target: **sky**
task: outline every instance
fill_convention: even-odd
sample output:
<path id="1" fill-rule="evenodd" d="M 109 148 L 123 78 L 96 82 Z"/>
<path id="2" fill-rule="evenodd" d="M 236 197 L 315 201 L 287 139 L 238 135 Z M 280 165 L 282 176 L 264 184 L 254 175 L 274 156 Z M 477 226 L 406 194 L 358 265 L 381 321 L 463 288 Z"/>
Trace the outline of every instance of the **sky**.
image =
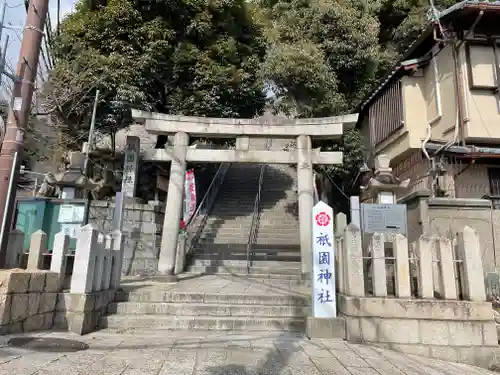
<path id="1" fill-rule="evenodd" d="M 10 36 L 9 45 L 7 52 L 7 63 L 10 67 L 15 68 L 19 55 L 22 36 L 22 32 L 26 19 L 26 13 L 24 5 L 24 0 L 7 0 L 7 7 L 4 25 L 19 29 L 16 31 L 5 28 L 2 34 L 2 40 L 0 45 L 3 47 L 4 41 L 7 34 Z M 61 20 L 64 15 L 72 11 L 77 0 L 60 0 L 61 4 Z M 53 28 L 56 27 L 57 21 L 57 0 L 50 0 L 49 5 L 49 12 L 51 19 Z M 0 0 L 0 10 L 2 6 L 5 0 Z"/>

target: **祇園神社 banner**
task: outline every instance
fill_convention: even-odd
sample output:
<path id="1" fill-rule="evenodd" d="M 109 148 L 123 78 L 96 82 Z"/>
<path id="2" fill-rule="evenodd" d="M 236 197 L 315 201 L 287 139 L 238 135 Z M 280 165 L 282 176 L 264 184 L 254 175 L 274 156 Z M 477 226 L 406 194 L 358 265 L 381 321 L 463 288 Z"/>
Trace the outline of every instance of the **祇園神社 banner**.
<path id="1" fill-rule="evenodd" d="M 333 318 L 337 316 L 336 302 L 335 273 L 335 256 L 333 228 L 333 212 L 332 208 L 320 200 L 313 208 L 312 212 L 313 226 L 312 237 L 313 259 L 313 292 L 312 296 L 313 300 L 313 316 L 316 318 Z"/>

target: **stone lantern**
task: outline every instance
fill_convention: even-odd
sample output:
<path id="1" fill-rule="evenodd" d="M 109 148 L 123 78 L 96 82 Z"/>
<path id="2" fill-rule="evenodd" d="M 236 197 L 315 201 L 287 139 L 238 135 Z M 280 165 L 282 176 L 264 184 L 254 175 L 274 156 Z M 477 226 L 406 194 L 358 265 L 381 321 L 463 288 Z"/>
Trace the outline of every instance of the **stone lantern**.
<path id="1" fill-rule="evenodd" d="M 80 152 L 69 152 L 68 165 L 65 170 L 55 174 L 51 173 L 46 174 L 40 188 L 37 193 L 37 196 L 42 197 L 56 197 L 64 199 L 84 198 L 86 190 L 94 190 L 98 185 L 86 177 L 83 170 L 85 159 L 85 155 Z"/>
<path id="2" fill-rule="evenodd" d="M 390 158 L 386 155 L 383 154 L 376 157 L 375 162 L 375 170 L 374 175 L 362 189 L 372 196 L 377 198 L 376 204 L 396 204 L 396 197 L 398 193 L 406 191 L 409 187 L 410 179 L 402 181 L 397 177 L 394 174 L 390 165 Z"/>

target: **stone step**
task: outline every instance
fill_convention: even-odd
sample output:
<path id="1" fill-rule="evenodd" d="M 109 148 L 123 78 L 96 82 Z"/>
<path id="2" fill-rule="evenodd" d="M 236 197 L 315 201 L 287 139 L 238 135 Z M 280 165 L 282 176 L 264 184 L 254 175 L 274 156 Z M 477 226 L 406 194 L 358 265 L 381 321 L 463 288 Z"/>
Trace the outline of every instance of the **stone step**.
<path id="1" fill-rule="evenodd" d="M 194 249 L 193 254 L 210 254 L 214 255 L 219 254 L 222 256 L 229 255 L 235 255 L 246 254 L 247 250 L 247 245 L 239 246 L 235 248 L 217 247 L 213 247 L 209 248 L 201 246 L 196 246 Z M 251 251 L 256 255 L 292 256 L 298 256 L 301 254 L 299 245 L 295 246 L 296 248 L 289 247 L 291 248 L 289 250 L 283 249 L 282 250 L 276 249 L 263 249 L 261 244 L 253 244 L 251 247 Z"/>
<path id="2" fill-rule="evenodd" d="M 159 288 L 150 288 L 146 289 L 132 291 L 122 290 L 118 291 L 115 296 L 115 302 L 122 302 L 175 303 L 193 303 L 197 304 L 201 303 L 231 305 L 237 305 L 280 306 L 307 306 L 309 303 L 309 297 L 305 297 L 297 295 L 271 294 L 254 295 L 248 294 L 228 294 L 222 293 L 206 294 L 202 292 L 169 292 Z"/>
<path id="3" fill-rule="evenodd" d="M 125 333 L 129 330 L 140 329 L 171 330 L 198 330 L 221 331 L 288 331 L 299 332 L 305 329 L 305 318 L 279 318 L 281 317 L 269 318 L 239 317 L 222 317 L 200 316 L 193 317 L 187 316 L 178 316 L 174 317 L 170 316 L 142 315 L 111 315 L 100 318 L 100 327 L 115 329 Z"/>
<path id="4" fill-rule="evenodd" d="M 250 271 L 253 273 L 247 274 L 246 268 L 244 272 L 230 272 L 224 271 L 216 272 L 192 271 L 186 270 L 183 274 L 189 277 L 197 277 L 205 275 L 212 275 L 234 277 L 239 277 L 243 278 L 256 280 L 261 281 L 265 280 L 267 281 L 271 280 L 289 281 L 298 285 L 303 283 L 302 277 L 300 273 L 298 272 L 288 274 L 264 273 L 259 273 L 256 271 Z"/>
<path id="5" fill-rule="evenodd" d="M 209 228 L 209 226 L 225 226 L 237 228 L 250 223 L 251 225 L 252 217 L 237 217 L 229 219 L 226 219 L 218 217 L 210 217 L 206 223 L 206 227 Z M 298 221 L 289 220 L 283 219 L 282 220 L 278 219 L 265 219 L 261 218 L 259 221 L 259 227 L 264 228 L 266 227 L 270 229 L 274 227 L 288 229 L 298 228 L 299 226 Z"/>
<path id="6" fill-rule="evenodd" d="M 201 259 L 197 257 L 192 261 L 192 266 L 202 266 L 211 267 L 220 266 L 242 268 L 247 266 L 246 254 L 244 259 L 226 259 L 228 258 L 220 259 L 215 258 L 205 259 Z M 266 268 L 274 270 L 283 267 L 297 271 L 300 270 L 300 257 L 294 261 L 286 261 L 286 262 L 275 260 L 258 260 L 256 256 L 252 256 L 251 259 L 253 263 L 252 266 L 259 269 L 262 268 Z"/>
<path id="7" fill-rule="evenodd" d="M 259 253 L 267 253 L 292 252 L 296 252 L 300 253 L 300 245 L 296 244 L 253 244 L 252 247 L 252 251 Z M 208 252 L 246 252 L 247 248 L 247 242 L 243 243 L 219 244 L 212 243 L 210 244 L 197 245 L 194 249 L 199 249 Z"/>
<path id="8" fill-rule="evenodd" d="M 293 318 L 300 317 L 304 317 L 307 313 L 307 308 L 301 305 L 300 306 L 286 305 L 276 306 L 221 304 L 213 304 L 203 303 L 197 304 L 154 302 L 113 302 L 108 307 L 108 314 L 137 315 L 173 315 L 186 317 L 187 316 L 209 316 L 230 317 L 237 316 L 241 317 L 245 316 L 258 317 L 289 317 Z"/>
<path id="9" fill-rule="evenodd" d="M 292 228 L 291 225 L 283 228 L 272 226 L 266 225 L 262 227 L 259 224 L 258 230 L 258 234 L 262 236 L 274 236 L 287 238 L 291 235 L 295 234 L 295 237 L 299 238 L 298 228 Z M 204 231 L 203 235 L 207 237 L 213 237 L 222 234 L 222 232 L 226 232 L 223 234 L 229 233 L 233 235 L 233 237 L 247 233 L 249 228 L 243 228 L 243 226 L 241 230 L 234 231 L 233 229 L 231 232 L 225 231 L 223 227 L 217 229 L 214 227 L 214 231 L 210 231 L 210 228 L 206 228 L 209 230 Z"/>
<path id="10" fill-rule="evenodd" d="M 247 275 L 247 269 L 246 265 L 238 267 L 236 266 L 188 266 L 186 271 L 190 273 L 209 274 L 220 274 L 243 275 Z M 289 267 L 287 262 L 286 264 L 276 268 L 260 267 L 257 265 L 253 264 L 250 269 L 250 274 L 260 275 L 267 276 L 271 277 L 271 275 L 283 275 L 300 276 L 300 267 Z"/>
<path id="11" fill-rule="evenodd" d="M 206 243 L 210 244 L 213 243 L 230 244 L 235 243 L 240 244 L 247 243 L 250 232 L 250 227 L 245 231 L 239 231 L 232 229 L 227 229 L 223 228 L 216 233 L 211 233 L 208 231 L 203 231 L 199 239 L 201 243 Z M 282 234 L 281 235 L 264 234 L 257 232 L 257 239 L 260 243 L 264 244 L 268 243 L 270 245 L 299 245 L 300 241 L 300 237 L 298 234 L 298 230 L 291 232 L 287 230 L 281 230 L 279 228 L 275 231 Z"/>
<path id="12" fill-rule="evenodd" d="M 220 264 L 221 260 L 228 261 L 247 261 L 247 255 L 242 253 L 241 254 L 213 253 L 208 254 L 204 253 L 195 252 L 193 255 L 195 265 L 199 265 L 198 261 L 205 260 L 211 260 L 210 265 Z M 266 261 L 287 262 L 285 263 L 294 262 L 300 262 L 301 258 L 300 253 L 298 254 L 290 255 L 286 255 L 278 254 L 280 255 L 257 254 L 251 256 L 251 261 Z M 225 266 L 229 264 L 224 263 Z"/>
<path id="13" fill-rule="evenodd" d="M 237 243 L 245 243 L 248 238 L 249 234 L 249 230 L 243 233 L 235 233 L 231 231 L 220 231 L 216 234 L 204 233 L 200 238 L 199 243 L 227 243 L 229 244 L 237 242 L 234 240 L 240 238 L 244 241 L 239 240 Z M 289 234 L 285 231 L 277 231 L 281 233 L 280 235 L 265 234 L 257 233 L 257 242 L 263 244 L 267 243 L 272 244 L 300 244 L 300 238 L 296 232 L 288 232 Z"/>

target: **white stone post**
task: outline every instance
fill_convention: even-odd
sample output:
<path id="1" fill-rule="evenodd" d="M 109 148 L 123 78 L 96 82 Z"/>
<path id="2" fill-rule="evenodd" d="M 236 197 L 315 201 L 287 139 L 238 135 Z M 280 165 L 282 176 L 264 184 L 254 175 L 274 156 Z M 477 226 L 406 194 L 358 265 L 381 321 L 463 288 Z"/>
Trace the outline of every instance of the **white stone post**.
<path id="1" fill-rule="evenodd" d="M 66 267 L 67 259 L 66 257 L 69 244 L 69 236 L 62 232 L 55 234 L 50 268 L 51 271 L 59 274 L 59 290 L 61 290 L 66 276 Z"/>
<path id="2" fill-rule="evenodd" d="M 409 255 L 409 251 L 407 238 L 401 234 L 396 234 L 394 244 L 394 249 L 396 268 L 396 275 L 395 279 L 396 283 L 396 297 L 401 298 L 411 298 L 410 278 Z"/>
<path id="3" fill-rule="evenodd" d="M 101 284 L 101 290 L 104 291 L 108 290 L 110 287 L 111 280 L 112 264 L 113 260 L 112 256 L 113 242 L 113 236 L 109 234 L 105 236 L 104 259 L 103 264 L 103 268 Z"/>
<path id="4" fill-rule="evenodd" d="M 365 295 L 363 264 L 363 258 L 360 229 L 351 223 L 346 228 L 343 244 L 344 246 L 344 257 L 345 266 L 344 264 L 345 276 L 345 294 L 349 296 L 364 297 Z"/>
<path id="5" fill-rule="evenodd" d="M 360 204 L 360 200 L 358 196 L 351 196 L 350 199 L 350 205 L 351 223 L 353 224 L 357 227 L 361 229 L 361 221 Z"/>
<path id="6" fill-rule="evenodd" d="M 301 270 L 303 278 L 307 278 L 311 277 L 312 267 L 312 212 L 314 204 L 313 193 L 313 174 L 311 158 L 311 138 L 306 135 L 302 135 L 297 138 L 297 157 L 298 163 L 297 167 L 298 185 L 298 202 L 299 214 L 300 236 L 301 260 Z"/>
<path id="7" fill-rule="evenodd" d="M 74 263 L 74 267 L 71 282 L 70 293 L 76 293 L 87 294 L 92 292 L 94 277 L 94 272 L 96 261 L 96 250 L 98 242 L 98 231 L 92 224 L 88 224 L 80 229 L 77 240 Z"/>
<path id="8" fill-rule="evenodd" d="M 439 290 L 443 293 L 442 298 L 446 299 L 453 300 L 457 299 L 457 292 L 454 267 L 453 256 L 452 242 L 449 238 L 440 237 L 438 243 L 439 262 L 440 286 Z"/>
<path id="9" fill-rule="evenodd" d="M 121 231 L 117 230 L 112 232 L 111 235 L 113 239 L 112 244 L 113 245 L 112 252 L 112 261 L 110 287 L 112 289 L 118 289 L 120 285 L 121 274 L 122 270 L 124 249 L 124 244 L 125 238 Z"/>
<path id="10" fill-rule="evenodd" d="M 186 165 L 186 158 L 187 148 L 189 144 L 189 138 L 188 134 L 181 132 L 175 133 L 173 151 L 168 189 L 161 244 L 158 266 L 158 272 L 172 276 L 174 276 L 175 261 L 177 250 L 178 237 L 180 228 L 180 222 L 182 215 L 182 211 Z"/>
<path id="11" fill-rule="evenodd" d="M 429 299 L 434 298 L 433 263 L 432 252 L 433 243 L 429 238 L 421 235 L 417 243 L 418 269 L 418 297 L 423 298 Z"/>
<path id="12" fill-rule="evenodd" d="M 41 270 L 43 267 L 43 254 L 47 252 L 47 236 L 45 232 L 40 229 L 33 233 L 31 237 L 30 247 L 27 266 L 27 270 Z"/>
<path id="13" fill-rule="evenodd" d="M 459 258 L 462 262 L 463 277 L 462 280 L 464 298 L 470 301 L 477 302 L 482 302 L 486 301 L 486 296 L 483 266 L 481 256 L 480 242 L 476 231 L 469 227 L 465 226 L 462 233 L 458 233 L 458 254 Z"/>
<path id="14" fill-rule="evenodd" d="M 338 213 L 335 218 L 335 228 L 336 246 L 335 250 L 336 256 L 336 265 L 335 269 L 337 274 L 336 278 L 338 287 L 338 294 L 344 294 L 345 290 L 345 277 L 344 260 L 345 258 L 343 245 L 344 239 L 344 233 L 347 226 L 347 221 L 345 213 Z"/>
<path id="15" fill-rule="evenodd" d="M 93 288 L 93 292 L 101 291 L 103 273 L 104 269 L 105 245 L 105 237 L 101 232 L 98 236 L 98 240 L 96 245 L 95 254 L 96 263 L 95 264 L 94 275 Z"/>
<path id="16" fill-rule="evenodd" d="M 387 297 L 387 278 L 386 271 L 385 248 L 385 235 L 382 233 L 374 233 L 371 240 L 372 268 L 372 278 L 373 292 L 374 296 L 379 297 Z"/>
<path id="17" fill-rule="evenodd" d="M 24 252 L 24 233 L 18 229 L 13 229 L 9 234 L 6 261 L 6 268 L 19 268 L 21 265 L 21 259 Z"/>

